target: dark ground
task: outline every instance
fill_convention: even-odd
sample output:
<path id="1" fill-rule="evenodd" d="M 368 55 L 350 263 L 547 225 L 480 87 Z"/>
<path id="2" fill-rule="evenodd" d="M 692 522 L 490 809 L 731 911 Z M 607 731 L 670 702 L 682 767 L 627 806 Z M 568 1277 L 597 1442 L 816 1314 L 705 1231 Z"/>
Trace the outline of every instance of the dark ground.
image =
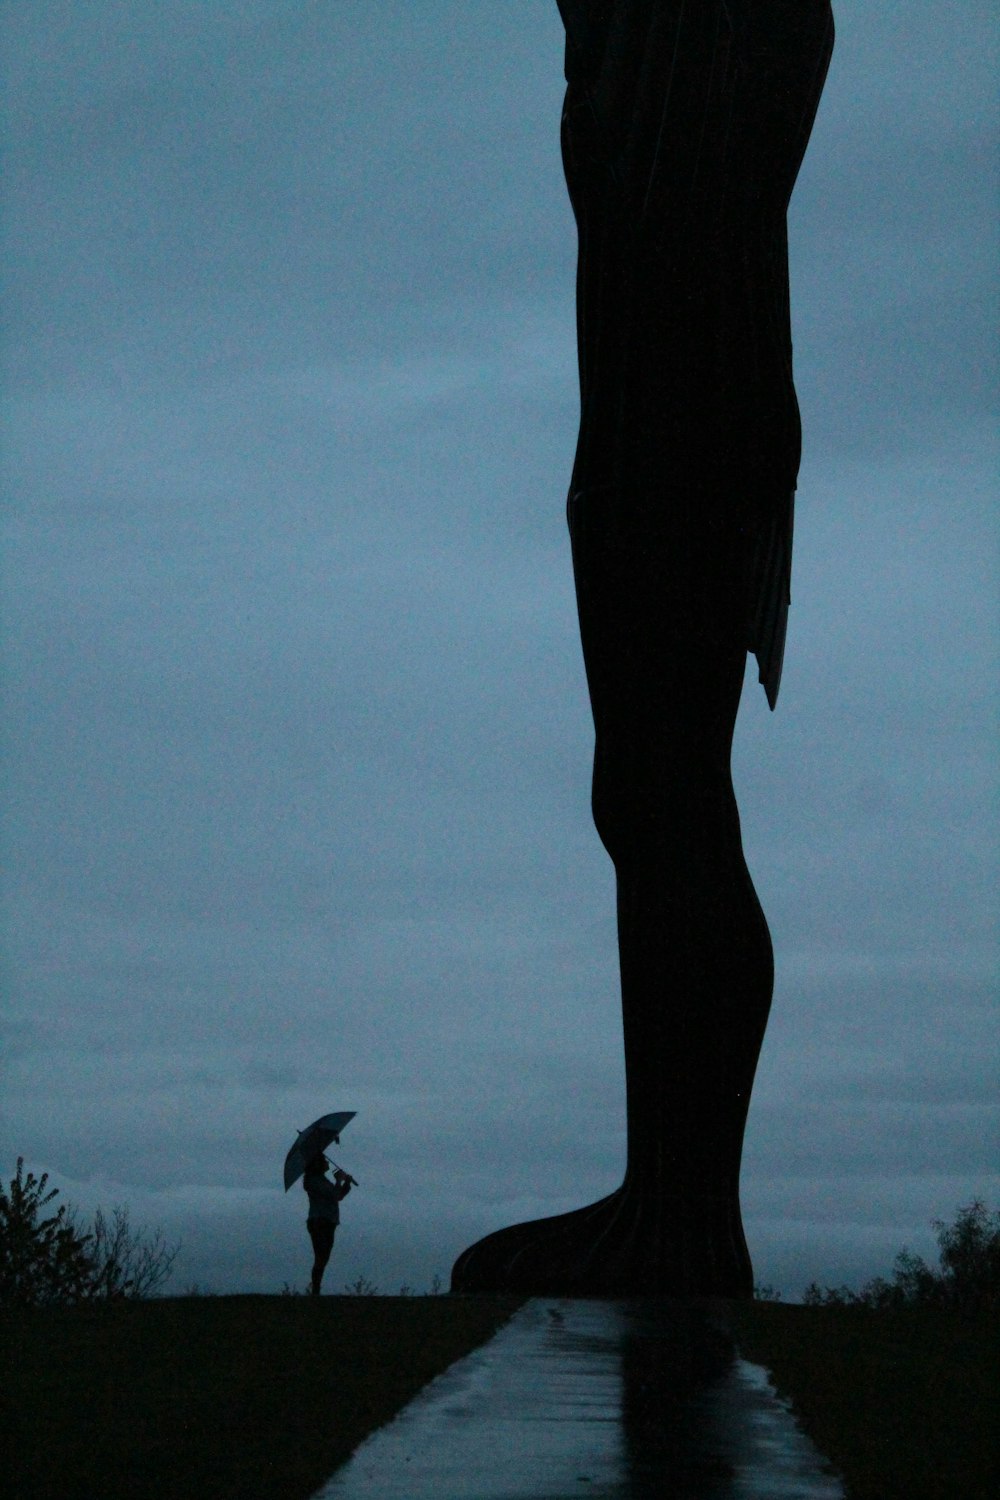
<path id="1" fill-rule="evenodd" d="M 5 1374 L 0 1398 L 7 1494 L 19 1500 L 283 1500 L 302 1500 L 311 1495 L 371 1430 L 381 1425 L 435 1374 L 493 1334 L 518 1305 L 514 1299 L 234 1296 L 161 1299 L 4 1315 L 0 1364 Z"/>
<path id="2" fill-rule="evenodd" d="M 6 1492 L 15 1500 L 201 1500 L 306 1500 L 372 1429 L 382 1424 L 429 1379 L 491 1335 L 519 1305 L 511 1298 L 267 1297 L 181 1297 L 0 1315 L 0 1424 Z M 873 1314 L 866 1309 L 720 1303 L 745 1356 L 766 1365 L 821 1450 L 846 1477 L 852 1500 L 989 1500 L 1000 1494 L 1000 1451 L 994 1418 L 999 1369 L 996 1321 L 971 1321 L 932 1309 Z"/>
<path id="3" fill-rule="evenodd" d="M 1000 1328 L 996 1317 L 971 1319 L 936 1308 L 913 1308 L 877 1313 L 864 1308 L 809 1307 L 765 1303 L 730 1304 L 731 1322 L 744 1357 L 766 1365 L 779 1392 L 791 1399 L 800 1423 L 847 1481 L 850 1500 L 993 1500 L 1000 1495 L 1000 1423 L 997 1418 L 1000 1383 Z"/>

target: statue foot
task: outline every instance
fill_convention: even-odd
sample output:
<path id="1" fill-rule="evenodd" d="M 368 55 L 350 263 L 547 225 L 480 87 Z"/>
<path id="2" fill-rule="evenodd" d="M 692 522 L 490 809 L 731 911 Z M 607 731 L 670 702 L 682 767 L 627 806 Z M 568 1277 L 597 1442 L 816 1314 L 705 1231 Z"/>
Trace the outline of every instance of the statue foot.
<path id="1" fill-rule="evenodd" d="M 659 1194 L 644 1191 L 626 1181 L 614 1194 L 577 1211 L 503 1228 L 467 1248 L 453 1266 L 451 1288 L 454 1293 L 491 1292 L 554 1296 L 625 1297 L 644 1295 L 749 1297 L 752 1293 L 752 1269 L 742 1230 L 738 1204 L 730 1197 L 704 1201 L 694 1211 Z"/>

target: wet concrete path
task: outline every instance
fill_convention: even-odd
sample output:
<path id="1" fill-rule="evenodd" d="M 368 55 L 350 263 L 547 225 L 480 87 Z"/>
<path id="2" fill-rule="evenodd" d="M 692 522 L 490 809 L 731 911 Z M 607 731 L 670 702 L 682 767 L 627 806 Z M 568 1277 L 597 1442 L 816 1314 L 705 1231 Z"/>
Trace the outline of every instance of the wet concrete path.
<path id="1" fill-rule="evenodd" d="M 368 1439 L 316 1495 L 313 1500 L 541 1500 L 612 1500 L 843 1500 L 843 1488 L 775 1396 L 762 1369 L 736 1358 L 726 1332 L 701 1310 L 668 1302 L 535 1299 L 527 1303 L 489 1343 L 457 1363 L 427 1387 L 392 1422 Z"/>

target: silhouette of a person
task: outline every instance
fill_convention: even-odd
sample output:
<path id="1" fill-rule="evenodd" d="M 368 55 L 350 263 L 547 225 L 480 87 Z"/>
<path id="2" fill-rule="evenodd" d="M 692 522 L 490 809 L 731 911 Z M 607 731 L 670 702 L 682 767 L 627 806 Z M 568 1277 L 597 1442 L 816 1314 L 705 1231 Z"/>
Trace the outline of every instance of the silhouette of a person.
<path id="1" fill-rule="evenodd" d="M 627 1097 L 628 1156 L 624 1183 L 615 1193 L 586 1209 L 498 1231 L 464 1252 L 453 1270 L 453 1288 L 615 1296 L 643 1292 L 750 1295 L 753 1277 L 740 1218 L 738 1178 L 747 1107 L 773 988 L 773 960 L 768 930 L 744 860 L 729 758 L 748 650 L 754 651 L 771 707 L 778 692 L 789 594 L 793 498 L 800 456 L 800 427 L 792 375 L 785 213 L 810 132 L 833 45 L 829 0 L 559 0 L 567 34 L 563 160 L 579 238 L 577 301 L 581 420 L 568 508 L 581 637 L 596 734 L 592 812 L 616 872 Z"/>
<path id="2" fill-rule="evenodd" d="M 314 1253 L 314 1260 L 311 1276 L 311 1294 L 319 1296 L 324 1272 L 331 1256 L 336 1230 L 340 1220 L 339 1204 L 351 1190 L 351 1178 L 338 1167 L 331 1182 L 328 1176 L 330 1163 L 324 1155 L 318 1154 L 311 1159 L 304 1172 L 303 1185 L 309 1201 L 307 1227 Z"/>

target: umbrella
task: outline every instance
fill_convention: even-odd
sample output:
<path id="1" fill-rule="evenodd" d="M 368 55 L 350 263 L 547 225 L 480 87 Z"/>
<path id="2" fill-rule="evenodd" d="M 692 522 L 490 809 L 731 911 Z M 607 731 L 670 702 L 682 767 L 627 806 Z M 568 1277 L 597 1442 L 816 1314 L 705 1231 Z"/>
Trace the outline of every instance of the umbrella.
<path id="1" fill-rule="evenodd" d="M 298 1133 L 298 1138 L 286 1157 L 284 1168 L 284 1186 L 286 1191 L 301 1177 L 310 1159 L 323 1151 L 331 1142 L 339 1143 L 340 1132 L 353 1119 L 356 1111 L 326 1114 Z"/>

